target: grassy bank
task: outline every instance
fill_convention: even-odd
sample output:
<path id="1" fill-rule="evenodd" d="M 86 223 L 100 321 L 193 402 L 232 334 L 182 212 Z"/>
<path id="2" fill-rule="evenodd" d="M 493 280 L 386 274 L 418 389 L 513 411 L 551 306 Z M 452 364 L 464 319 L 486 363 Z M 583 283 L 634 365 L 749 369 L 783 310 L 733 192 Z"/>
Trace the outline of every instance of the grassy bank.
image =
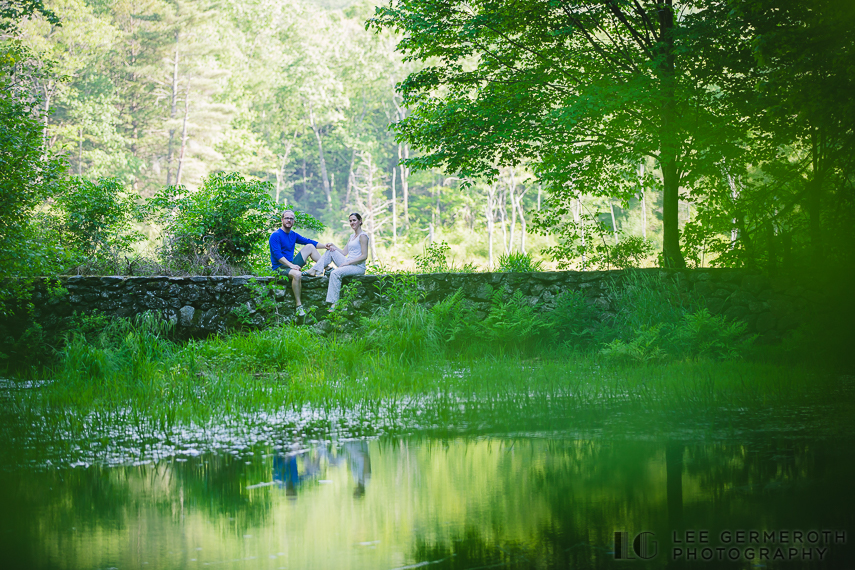
<path id="1" fill-rule="evenodd" d="M 131 319 L 89 319 L 67 334 L 48 366 L 27 370 L 22 379 L 47 381 L 39 389 L 18 391 L 11 401 L 19 412 L 29 415 L 64 410 L 74 415 L 130 410 L 168 424 L 180 421 L 204 421 L 232 414 L 312 406 L 318 409 L 340 409 L 400 407 L 405 400 L 452 406 L 457 402 L 561 401 L 568 406 L 594 406 L 612 403 L 637 404 L 647 409 L 713 409 L 719 406 L 760 406 L 775 401 L 793 401 L 807 390 L 814 390 L 829 376 L 816 366 L 792 362 L 793 346 L 758 348 L 741 325 L 711 315 L 696 301 L 684 297 L 672 284 L 643 276 L 612 292 L 621 311 L 605 320 L 576 293 L 563 294 L 553 312 L 541 313 L 508 291 L 496 291 L 488 317 L 477 320 L 456 294 L 430 309 L 424 306 L 405 275 L 394 283 L 393 304 L 347 328 L 334 315 L 337 331 L 324 337 L 314 327 L 289 325 L 181 343 L 171 340 L 169 327 L 151 314 Z"/>

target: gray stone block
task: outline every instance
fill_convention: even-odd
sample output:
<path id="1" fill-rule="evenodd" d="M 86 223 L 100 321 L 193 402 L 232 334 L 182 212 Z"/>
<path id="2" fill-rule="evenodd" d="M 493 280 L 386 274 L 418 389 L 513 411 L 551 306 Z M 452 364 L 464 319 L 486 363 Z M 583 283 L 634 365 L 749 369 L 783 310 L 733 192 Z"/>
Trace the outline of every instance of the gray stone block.
<path id="1" fill-rule="evenodd" d="M 775 328 L 776 323 L 776 319 L 774 315 L 770 312 L 766 312 L 758 315 L 756 325 L 756 331 L 761 334 L 765 333 Z"/>
<path id="2" fill-rule="evenodd" d="M 797 327 L 801 322 L 801 318 L 798 312 L 793 311 L 784 315 L 779 318 L 777 325 L 777 329 L 784 331 L 793 329 Z"/>
<path id="3" fill-rule="evenodd" d="M 724 317 L 730 320 L 742 320 L 749 312 L 747 307 L 743 306 L 732 306 L 723 312 Z"/>
<path id="4" fill-rule="evenodd" d="M 714 285 L 707 280 L 702 281 L 697 281 L 694 285 L 693 289 L 696 294 L 703 297 L 709 297 L 714 293 L 715 289 Z"/>
<path id="5" fill-rule="evenodd" d="M 760 275 L 747 275 L 742 279 L 741 288 L 752 294 L 758 293 L 766 284 L 766 280 Z"/>

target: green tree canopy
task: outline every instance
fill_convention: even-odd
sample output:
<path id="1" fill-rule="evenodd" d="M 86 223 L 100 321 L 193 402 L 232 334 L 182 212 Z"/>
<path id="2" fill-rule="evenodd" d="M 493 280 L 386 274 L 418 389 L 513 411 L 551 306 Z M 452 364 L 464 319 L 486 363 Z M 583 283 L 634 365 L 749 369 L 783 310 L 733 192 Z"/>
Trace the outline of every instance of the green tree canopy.
<path id="1" fill-rule="evenodd" d="M 400 88 L 413 113 L 397 125 L 401 136 L 425 153 L 410 162 L 418 168 L 440 167 L 473 175 L 494 176 L 496 165 L 532 160 L 538 175 L 552 187 L 553 227 L 569 209 L 568 202 L 580 193 L 627 198 L 637 191 L 637 167 L 646 156 L 659 166 L 664 197 L 664 261 L 668 266 L 683 267 L 677 213 L 680 188 L 691 190 L 703 176 L 720 170 L 722 162 L 735 153 L 742 133 L 739 110 L 720 94 L 725 80 L 707 60 L 721 49 L 740 49 L 740 44 L 724 46 L 720 2 L 702 1 L 675 3 L 670 0 L 619 2 L 535 0 L 510 3 L 492 1 L 458 2 L 404 0 L 379 8 L 370 25 L 395 29 L 405 35 L 398 48 L 409 58 L 429 62 L 424 69 L 410 75 Z"/>

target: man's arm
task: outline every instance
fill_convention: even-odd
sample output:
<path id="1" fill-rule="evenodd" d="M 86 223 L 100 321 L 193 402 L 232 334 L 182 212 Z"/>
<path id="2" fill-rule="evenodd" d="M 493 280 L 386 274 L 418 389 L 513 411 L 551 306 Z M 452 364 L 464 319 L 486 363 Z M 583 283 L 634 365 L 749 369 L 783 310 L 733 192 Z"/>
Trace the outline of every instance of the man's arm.
<path id="1" fill-rule="evenodd" d="M 283 256 L 277 260 L 282 265 L 289 267 L 291 269 L 299 270 L 300 268 L 295 264 L 289 261 Z"/>
<path id="2" fill-rule="evenodd" d="M 312 244 L 317 249 L 327 249 L 326 244 L 319 244 L 317 241 L 306 238 L 295 232 L 293 232 L 295 235 L 295 242 L 302 245 Z"/>

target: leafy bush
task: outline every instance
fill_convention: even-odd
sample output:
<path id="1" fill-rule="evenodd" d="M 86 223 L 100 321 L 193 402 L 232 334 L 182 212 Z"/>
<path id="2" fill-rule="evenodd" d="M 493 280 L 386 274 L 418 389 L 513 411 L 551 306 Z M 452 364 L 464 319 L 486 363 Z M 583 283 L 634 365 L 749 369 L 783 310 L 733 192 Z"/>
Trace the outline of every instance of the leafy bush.
<path id="1" fill-rule="evenodd" d="M 606 295 L 615 313 L 608 323 L 614 330 L 615 335 L 628 341 L 636 332 L 660 324 L 675 325 L 683 320 L 685 313 L 693 313 L 702 308 L 701 301 L 680 288 L 679 284 L 665 272 L 627 271 L 619 281 L 613 281 L 607 285 Z"/>
<path id="2" fill-rule="evenodd" d="M 0 44 L 0 89 L 4 95 L 0 99 L 0 202 L 0 315 L 7 316 L 16 311 L 15 299 L 27 294 L 31 284 L 23 280 L 6 280 L 7 277 L 26 277 L 48 273 L 56 261 L 54 255 L 45 255 L 58 240 L 50 244 L 45 243 L 45 232 L 36 219 L 36 211 L 46 198 L 54 193 L 54 185 L 66 167 L 61 158 L 46 154 L 43 144 L 42 108 L 38 99 L 34 99 L 25 82 L 17 81 L 21 77 L 32 73 L 47 74 L 46 65 L 34 65 L 35 57 L 19 42 L 3 40 Z"/>
<path id="3" fill-rule="evenodd" d="M 558 295 L 555 308 L 549 313 L 548 318 L 558 340 L 573 349 L 583 351 L 599 347 L 605 339 L 612 340 L 614 335 L 611 329 L 601 321 L 602 310 L 591 304 L 582 292 L 570 290 Z"/>
<path id="4" fill-rule="evenodd" d="M 394 274 L 381 277 L 376 286 L 380 295 L 386 297 L 389 302 L 388 306 L 380 308 L 369 318 L 363 318 L 361 322 L 368 345 L 383 352 L 399 355 L 404 361 L 415 361 L 430 355 L 434 356 L 444 352 L 434 313 L 422 304 L 423 294 L 418 288 L 417 276 L 409 274 Z"/>
<path id="5" fill-rule="evenodd" d="M 649 241 L 638 236 L 627 236 L 620 233 L 620 238 L 617 244 L 608 247 L 607 252 L 607 263 L 618 269 L 622 269 L 639 268 L 645 260 L 651 257 L 655 250 L 653 244 Z"/>
<path id="6" fill-rule="evenodd" d="M 419 273 L 441 273 L 448 272 L 473 273 L 477 271 L 476 266 L 470 262 L 459 267 L 455 265 L 453 260 L 449 261 L 447 257 L 450 252 L 451 247 L 444 241 L 425 244 L 422 254 L 415 256 L 416 271 Z"/>
<path id="7" fill-rule="evenodd" d="M 392 306 L 401 306 L 409 304 L 415 304 L 421 302 L 424 297 L 424 293 L 419 289 L 417 276 L 412 274 L 399 273 L 397 274 L 385 275 L 380 278 L 376 285 L 379 294 L 387 298 Z"/>
<path id="8" fill-rule="evenodd" d="M 691 359 L 700 358 L 721 359 L 742 357 L 753 342 L 755 337 L 745 335 L 745 323 L 727 321 L 724 317 L 711 315 L 698 299 L 681 289 L 676 281 L 663 273 L 628 272 L 623 281 L 611 284 L 608 293 L 612 306 L 618 309 L 607 325 L 612 338 L 605 341 L 600 354 L 609 359 L 624 362 L 644 362 L 666 359 Z"/>
<path id="9" fill-rule="evenodd" d="M 528 253 L 516 252 L 512 252 L 508 254 L 503 254 L 499 257 L 497 271 L 500 272 L 537 272 L 542 271 L 542 261 L 533 259 Z"/>
<path id="10" fill-rule="evenodd" d="M 722 315 L 711 315 L 705 307 L 693 313 L 685 314 L 683 320 L 671 329 L 671 344 L 676 355 L 689 358 L 698 357 L 720 360 L 741 358 L 755 341 L 756 335 L 745 335 L 747 324 L 741 321 L 727 321 Z"/>
<path id="11" fill-rule="evenodd" d="M 603 223 L 597 216 L 591 213 L 582 213 L 578 221 L 572 220 L 565 222 L 561 232 L 565 238 L 561 244 L 544 249 L 543 253 L 549 256 L 558 263 L 559 270 L 569 268 L 576 260 L 583 260 L 581 266 L 603 270 L 638 268 L 647 259 L 653 255 L 654 248 L 652 243 L 638 236 L 628 236 L 622 232 L 618 232 L 618 243 L 613 243 L 614 235 L 612 228 Z"/>
<path id="12" fill-rule="evenodd" d="M 55 207 L 47 219 L 61 237 L 61 243 L 71 248 L 71 261 L 76 264 L 87 264 L 108 263 L 120 254 L 130 252 L 132 244 L 143 239 L 143 235 L 133 229 L 132 222 L 141 220 L 142 212 L 131 195 L 125 192 L 123 185 L 114 179 L 102 179 L 95 181 L 75 177 L 68 180 L 56 198 Z"/>
<path id="13" fill-rule="evenodd" d="M 463 329 L 457 337 L 465 341 L 466 351 L 487 352 L 494 351 L 528 353 L 554 340 L 555 334 L 550 322 L 530 306 L 521 291 L 517 291 L 506 301 L 507 288 L 503 287 L 492 294 L 490 310 L 484 319 L 467 318 L 462 319 Z"/>
<path id="14" fill-rule="evenodd" d="M 450 251 L 450 246 L 444 241 L 425 244 L 422 254 L 416 255 L 414 259 L 417 271 L 421 273 L 436 273 L 447 272 L 449 268 L 449 264 L 447 259 L 447 255 Z"/>
<path id="15" fill-rule="evenodd" d="M 380 311 L 372 317 L 362 321 L 368 346 L 384 353 L 394 355 L 405 361 L 417 361 L 442 355 L 445 348 L 438 330 L 434 313 L 429 309 L 420 304 L 408 304 L 402 305 L 393 305 Z"/>
<path id="16" fill-rule="evenodd" d="M 640 364 L 663 360 L 667 355 L 662 348 L 663 337 L 662 333 L 663 325 L 659 324 L 649 327 L 645 327 L 635 332 L 630 340 L 626 342 L 619 338 L 614 339 L 610 342 L 604 345 L 600 352 L 606 359 L 621 363 L 631 363 Z"/>
<path id="17" fill-rule="evenodd" d="M 627 342 L 618 338 L 606 344 L 599 353 L 611 361 L 643 363 L 667 359 L 689 359 L 704 358 L 714 360 L 737 359 L 743 357 L 756 338 L 745 334 L 746 325 L 742 322 L 730 322 L 721 316 L 712 316 L 706 308 L 691 313 L 685 313 L 680 323 L 659 324 L 637 330 Z"/>
<path id="18" fill-rule="evenodd" d="M 148 312 L 129 319 L 121 318 L 109 319 L 106 325 L 96 331 L 86 328 L 71 331 L 63 348 L 59 350 L 60 364 L 56 372 L 59 377 L 81 382 L 99 382 L 111 378 L 134 379 L 150 375 L 153 371 L 161 367 L 164 359 L 174 352 L 175 346 L 169 339 L 173 327 L 156 313 Z"/>
<path id="19" fill-rule="evenodd" d="M 201 189 L 192 193 L 182 186 L 165 187 L 150 201 L 149 206 L 165 226 L 165 255 L 173 259 L 205 263 L 215 262 L 217 255 L 230 262 L 241 263 L 266 243 L 272 228 L 279 226 L 281 209 L 272 198 L 272 185 L 268 182 L 246 180 L 237 173 L 217 173 L 204 180 Z M 296 227 L 317 230 L 323 229 L 323 225 L 310 215 L 296 211 Z"/>

